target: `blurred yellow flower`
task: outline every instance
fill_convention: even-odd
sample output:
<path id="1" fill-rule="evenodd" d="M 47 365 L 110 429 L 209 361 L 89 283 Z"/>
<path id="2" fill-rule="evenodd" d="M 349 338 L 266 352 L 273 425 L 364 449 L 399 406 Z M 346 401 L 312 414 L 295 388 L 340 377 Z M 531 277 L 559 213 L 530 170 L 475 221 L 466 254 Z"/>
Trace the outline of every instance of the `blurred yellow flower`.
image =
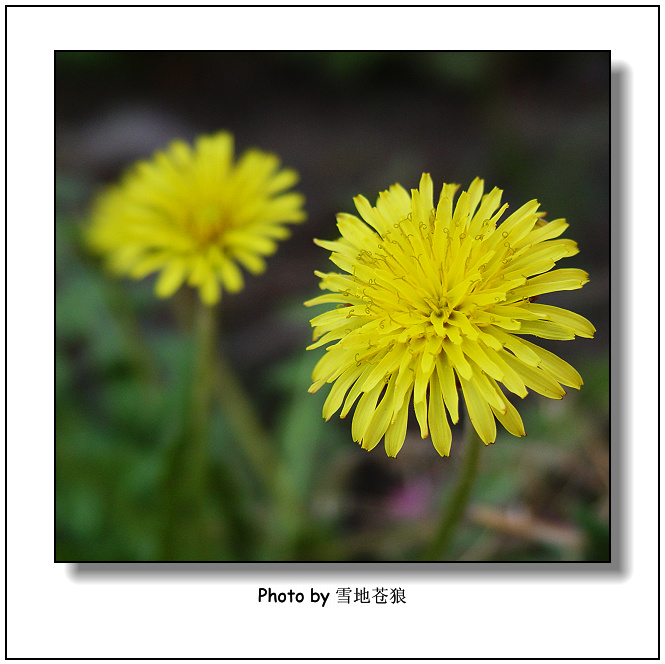
<path id="1" fill-rule="evenodd" d="M 341 407 L 344 418 L 359 396 L 352 423 L 352 437 L 369 451 L 385 436 L 386 454 L 395 457 L 404 442 L 411 400 L 423 439 L 431 433 L 433 445 L 440 455 L 449 455 L 452 435 L 448 419 L 458 422 L 458 386 L 461 390 L 472 423 L 485 445 L 496 441 L 496 418 L 514 436 L 524 436 L 523 422 L 514 406 L 508 401 L 498 383 L 523 399 L 529 388 L 549 398 L 563 398 L 563 385 L 579 389 L 583 380 L 573 367 L 550 352 L 518 336 L 527 335 L 560 340 L 594 336 L 595 328 L 585 318 L 564 309 L 532 302 L 538 296 L 552 291 L 578 289 L 589 280 L 582 269 L 551 269 L 559 259 L 579 253 L 573 240 L 557 239 L 568 226 L 564 219 L 543 222 L 537 200 L 528 202 L 497 226 L 508 205 L 500 206 L 502 191 L 496 188 L 483 197 L 484 182 L 477 178 L 453 205 L 458 185 L 444 184 L 436 209 L 433 203 L 433 184 L 429 174 L 422 174 L 419 189 L 409 193 L 398 184 L 380 194 L 375 208 L 361 195 L 353 199 L 361 218 L 343 213 L 336 216 L 341 239 L 314 242 L 332 252 L 330 260 L 347 274 L 317 272 L 321 289 L 332 291 L 305 303 L 309 305 L 337 303 L 337 308 L 313 318 L 315 347 L 331 344 L 313 371 L 311 393 L 326 383 L 333 383 L 322 412 L 327 420 Z"/>
<path id="2" fill-rule="evenodd" d="M 158 297 L 169 297 L 184 283 L 198 288 L 202 302 L 211 306 L 220 300 L 222 288 L 231 293 L 241 290 L 245 282 L 238 263 L 254 274 L 261 274 L 267 267 L 263 258 L 277 249 L 276 241 L 286 239 L 290 233 L 284 224 L 302 222 L 305 218 L 303 197 L 297 192 L 284 193 L 298 181 L 298 174 L 293 169 L 280 169 L 280 161 L 276 156 L 253 149 L 245 152 L 234 165 L 233 137 L 230 133 L 221 132 L 214 135 L 198 137 L 193 147 L 181 141 L 175 141 L 164 151 L 156 153 L 152 159 L 135 164 L 118 185 L 109 188 L 95 203 L 87 238 L 93 250 L 105 256 L 109 267 L 117 273 L 140 279 L 154 272 L 160 272 L 155 288 Z"/>

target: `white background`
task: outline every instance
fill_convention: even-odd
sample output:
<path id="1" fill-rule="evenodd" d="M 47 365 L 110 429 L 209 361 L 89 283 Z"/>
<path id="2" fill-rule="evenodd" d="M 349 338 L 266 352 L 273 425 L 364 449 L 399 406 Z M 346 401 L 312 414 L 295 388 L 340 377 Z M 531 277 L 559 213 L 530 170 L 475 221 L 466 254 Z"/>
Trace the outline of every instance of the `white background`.
<path id="1" fill-rule="evenodd" d="M 657 10 L 653 8 L 249 8 L 12 8 L 8 10 L 8 579 L 8 656 L 13 657 L 480 657 L 654 657 L 657 653 L 658 452 L 657 409 L 657 157 Z M 624 334 L 614 333 L 613 377 L 622 376 L 623 419 L 615 429 L 614 445 L 621 446 L 620 494 L 614 496 L 613 510 L 621 510 L 621 568 L 603 572 L 562 567 L 556 570 L 441 566 L 357 568 L 230 568 L 210 574 L 161 573 L 81 574 L 71 565 L 53 563 L 53 49 L 285 49 L 447 50 L 452 49 L 612 49 L 613 70 L 622 72 L 627 109 L 623 176 L 625 243 L 617 248 L 624 260 L 623 309 L 612 316 L 625 322 Z M 335 593 L 337 586 L 403 586 L 408 604 L 395 606 L 337 605 Z M 309 592 L 310 587 L 332 593 L 327 606 L 257 604 L 258 587 Z"/>

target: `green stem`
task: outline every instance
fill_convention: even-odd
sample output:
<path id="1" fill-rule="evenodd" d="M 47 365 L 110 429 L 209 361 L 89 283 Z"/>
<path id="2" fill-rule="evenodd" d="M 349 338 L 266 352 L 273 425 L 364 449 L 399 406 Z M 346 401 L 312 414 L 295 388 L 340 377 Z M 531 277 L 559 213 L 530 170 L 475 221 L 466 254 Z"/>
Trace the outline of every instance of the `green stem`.
<path id="1" fill-rule="evenodd" d="M 217 374 L 216 396 L 230 423 L 243 453 L 253 472 L 263 488 L 269 501 L 269 516 L 266 524 L 265 549 L 258 553 L 259 558 L 270 560 L 278 560 L 289 559 L 291 545 L 295 539 L 305 518 L 303 508 L 293 486 L 293 478 L 285 464 L 279 450 L 275 448 L 275 442 L 262 426 L 260 416 L 224 354 L 219 352 L 216 359 Z"/>
<path id="2" fill-rule="evenodd" d="M 200 303 L 196 312 L 195 331 L 195 352 L 193 377 L 190 406 L 190 429 L 191 433 L 190 446 L 192 458 L 192 488 L 202 486 L 208 451 L 208 444 L 210 421 L 210 414 L 213 380 L 213 366 L 215 331 L 215 310 Z"/>
<path id="3" fill-rule="evenodd" d="M 196 560 L 206 559 L 209 553 L 206 529 L 205 500 L 207 481 L 210 413 L 213 379 L 213 353 L 215 333 L 214 309 L 199 304 L 195 319 L 191 379 L 185 406 L 184 427 L 173 449 L 166 481 L 166 494 L 168 519 L 165 537 L 165 558 L 171 560 L 183 560 L 189 556 Z"/>
<path id="4" fill-rule="evenodd" d="M 469 418 L 467 418 L 467 428 L 464 455 L 457 479 L 433 539 L 425 552 L 424 560 L 431 561 L 438 561 L 443 559 L 449 547 L 454 531 L 464 514 L 475 478 L 478 470 L 480 451 L 484 444 L 478 435 Z"/>
<path id="5" fill-rule="evenodd" d="M 216 395 L 228 419 L 239 442 L 247 460 L 256 476 L 272 491 L 278 460 L 272 447 L 270 438 L 263 428 L 259 415 L 224 353 L 218 352 L 215 361 L 217 372 L 215 387 Z"/>

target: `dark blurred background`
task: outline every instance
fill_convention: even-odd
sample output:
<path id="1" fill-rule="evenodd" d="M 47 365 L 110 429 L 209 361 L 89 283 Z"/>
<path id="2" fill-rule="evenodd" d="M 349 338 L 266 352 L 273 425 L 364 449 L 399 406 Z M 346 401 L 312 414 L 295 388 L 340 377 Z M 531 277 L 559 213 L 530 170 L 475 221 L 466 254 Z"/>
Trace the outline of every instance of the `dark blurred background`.
<path id="1" fill-rule="evenodd" d="M 557 402 L 532 393 L 518 405 L 528 436 L 517 440 L 501 429 L 496 444 L 483 450 L 481 470 L 469 510 L 451 545 L 448 560 L 511 561 L 607 560 L 609 554 L 609 52 L 57 52 L 56 59 L 56 560 L 163 560 L 173 439 L 186 385 L 190 340 L 186 320 L 192 297 L 185 290 L 166 302 L 152 296 L 153 277 L 140 282 L 110 279 L 81 244 L 91 198 L 136 159 L 148 157 L 172 140 L 227 129 L 235 134 L 237 155 L 250 146 L 278 154 L 286 165 L 299 170 L 308 218 L 269 260 L 267 274 L 247 278 L 243 292 L 223 298 L 219 313 L 222 335 L 220 343 L 254 403 L 291 487 L 295 518 L 279 527 L 282 537 L 270 538 L 271 505 L 256 485 L 223 411 L 214 411 L 206 479 L 204 541 L 183 538 L 177 560 L 414 560 L 429 538 L 458 467 L 461 430 L 455 429 L 451 458 L 442 459 L 412 427 L 397 459 L 386 458 L 381 446 L 368 454 L 351 441 L 350 417 L 323 422 L 320 411 L 328 389 L 309 395 L 310 372 L 323 350 L 304 352 L 312 337 L 308 320 L 324 309 L 305 309 L 301 303 L 319 292 L 313 270 L 334 268 L 311 240 L 336 238 L 335 213 L 355 211 L 351 198 L 361 192 L 372 201 L 393 182 L 415 188 L 423 171 L 431 172 L 437 193 L 443 181 L 468 185 L 476 175 L 485 179 L 486 191 L 498 185 L 513 210 L 535 197 L 551 219 L 564 216 L 571 226 L 564 235 L 579 242 L 580 254 L 558 265 L 586 269 L 591 281 L 581 290 L 554 294 L 541 301 L 566 307 L 589 318 L 597 329 L 596 339 L 541 343 L 577 367 L 586 384 Z"/>

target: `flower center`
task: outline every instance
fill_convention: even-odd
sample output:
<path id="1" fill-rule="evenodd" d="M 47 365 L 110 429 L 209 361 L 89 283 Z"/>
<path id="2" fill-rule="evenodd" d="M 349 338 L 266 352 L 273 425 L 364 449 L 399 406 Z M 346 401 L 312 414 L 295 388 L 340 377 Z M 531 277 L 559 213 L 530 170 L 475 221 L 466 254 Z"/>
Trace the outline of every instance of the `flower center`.
<path id="1" fill-rule="evenodd" d="M 429 319 L 438 335 L 445 336 L 445 323 L 447 322 L 451 312 L 447 298 L 441 297 L 438 302 L 429 302 L 432 306 L 432 311 L 429 317 Z"/>
<path id="2" fill-rule="evenodd" d="M 215 243 L 219 237 L 228 225 L 228 216 L 223 211 L 216 207 L 208 206 L 198 211 L 193 218 L 192 230 L 200 247 Z"/>

